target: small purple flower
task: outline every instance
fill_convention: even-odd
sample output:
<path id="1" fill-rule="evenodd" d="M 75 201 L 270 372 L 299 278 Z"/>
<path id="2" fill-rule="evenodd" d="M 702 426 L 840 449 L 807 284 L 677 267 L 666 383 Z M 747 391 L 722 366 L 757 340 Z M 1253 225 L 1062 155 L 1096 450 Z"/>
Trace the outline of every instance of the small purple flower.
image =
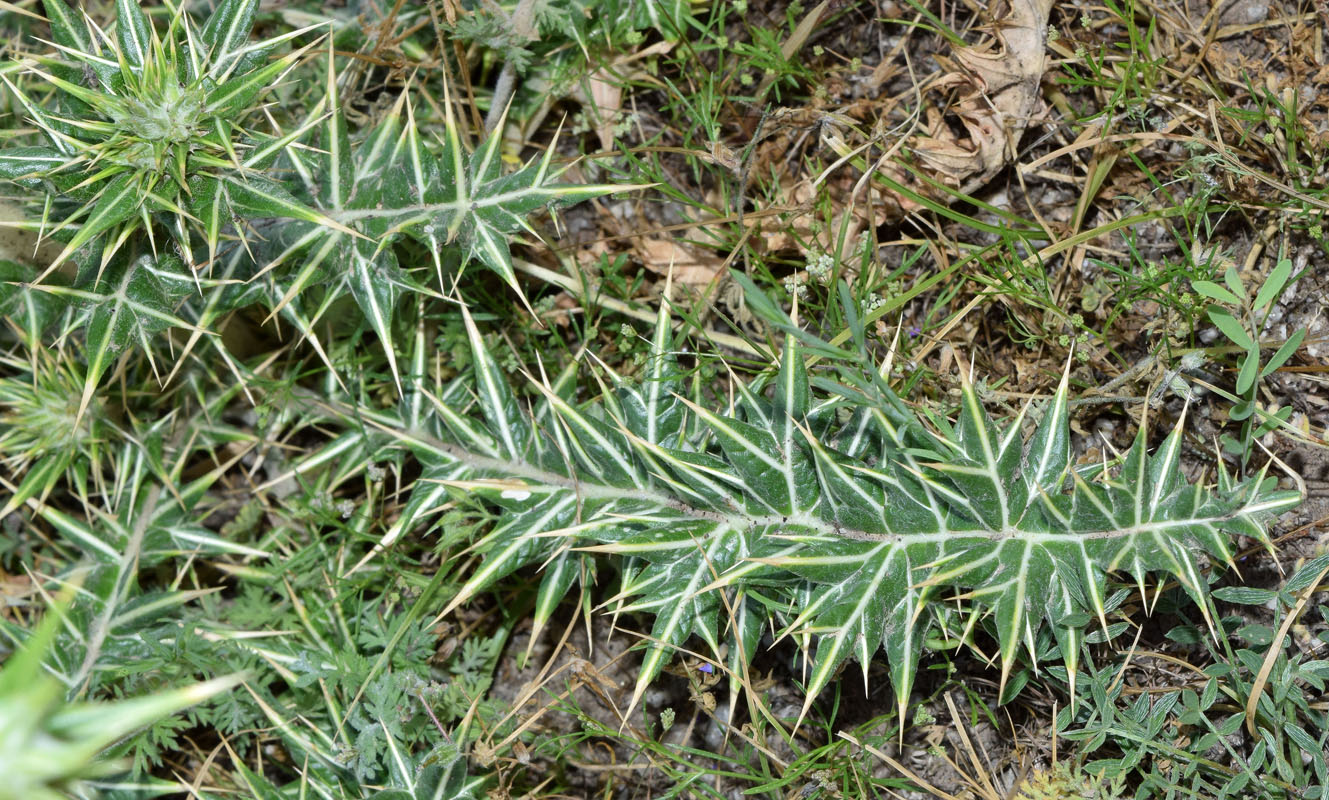
<path id="1" fill-rule="evenodd" d="M 714 668 L 712 664 L 708 663 L 703 663 L 699 666 L 699 670 L 703 673 L 710 674 L 714 674 Z"/>
<path id="2" fill-rule="evenodd" d="M 921 334 L 921 328 L 916 325 L 912 325 L 907 328 L 907 333 L 910 338 L 915 338 Z"/>

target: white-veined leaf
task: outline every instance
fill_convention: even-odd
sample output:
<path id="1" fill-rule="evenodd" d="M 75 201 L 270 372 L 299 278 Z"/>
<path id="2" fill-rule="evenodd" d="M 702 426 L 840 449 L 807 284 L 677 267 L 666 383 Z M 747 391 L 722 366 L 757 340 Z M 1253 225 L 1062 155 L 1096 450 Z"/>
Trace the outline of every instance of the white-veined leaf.
<path id="1" fill-rule="evenodd" d="M 1198 555 L 1230 561 L 1230 534 L 1265 537 L 1262 520 L 1299 502 L 1300 495 L 1263 484 L 1264 474 L 1240 483 L 1221 470 L 1217 493 L 1180 478 L 1180 427 L 1150 456 L 1142 433 L 1114 470 L 1071 469 L 1068 427 L 1068 383 L 1063 378 L 1028 442 L 1021 438 L 1022 417 L 1003 426 L 993 422 L 966 381 L 957 425 L 934 419 L 926 427 L 889 393 L 866 414 L 821 417 L 797 350 L 787 351 L 768 381 L 739 391 L 733 409 L 711 410 L 696 391 L 690 400 L 651 391 L 679 380 L 666 318 L 658 321 L 643 386 L 610 376 L 614 391 L 579 404 L 541 379 L 533 382 L 530 409 L 518 403 L 475 321 L 463 311 L 474 363 L 434 404 L 435 433 L 384 421 L 430 469 L 445 470 L 444 484 L 499 508 L 499 523 L 474 547 L 486 557 L 448 606 L 449 611 L 517 568 L 543 567 L 542 611 L 581 581 L 588 552 L 616 557 L 623 564 L 621 589 L 606 605 L 655 615 L 633 704 L 677 649 L 695 634 L 722 664 L 721 649 L 752 653 L 751 603 L 789 620 L 784 632 L 802 642 L 816 639 L 807 685 L 814 696 L 851 656 L 865 662 L 885 650 L 898 702 L 903 708 L 918 670 L 924 634 L 940 609 L 933 598 L 952 597 L 991 612 L 1003 680 L 1016 689 L 1027 672 L 1013 673 L 1020 651 L 1036 652 L 1036 636 L 1049 623 L 1069 670 L 1076 666 L 1086 619 L 1106 626 L 1105 575 L 1118 570 L 1141 580 L 1150 572 L 1171 575 L 1202 603 L 1206 592 Z M 670 422 L 665 436 L 644 417 L 651 408 L 672 415 L 686 405 L 693 425 Z"/>

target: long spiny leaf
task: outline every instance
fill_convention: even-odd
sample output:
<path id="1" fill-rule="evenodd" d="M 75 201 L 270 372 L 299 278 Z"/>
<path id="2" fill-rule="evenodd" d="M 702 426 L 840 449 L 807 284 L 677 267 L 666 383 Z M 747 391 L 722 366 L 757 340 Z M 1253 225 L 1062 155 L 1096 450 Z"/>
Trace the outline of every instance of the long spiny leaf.
<path id="1" fill-rule="evenodd" d="M 617 611 L 645 611 L 655 616 L 631 705 L 635 706 L 673 653 L 695 634 L 715 650 L 717 664 L 755 649 L 763 620 L 783 608 L 784 635 L 817 639 L 807 683 L 808 705 L 851 656 L 864 663 L 884 648 L 900 709 L 906 705 L 937 598 L 957 595 L 992 613 L 1004 684 L 1022 646 L 1034 654 L 1036 634 L 1047 624 L 1073 672 L 1086 619 L 1105 620 L 1105 576 L 1119 570 L 1141 581 L 1149 573 L 1172 575 L 1202 601 L 1198 553 L 1228 561 L 1230 534 L 1264 537 L 1263 519 L 1300 501 L 1297 492 L 1277 491 L 1264 476 L 1238 483 L 1221 474 L 1219 492 L 1188 484 L 1178 475 L 1179 429 L 1151 456 L 1142 433 L 1115 470 L 1088 480 L 1071 466 L 1066 378 L 1047 402 L 1003 426 L 990 419 L 966 375 L 955 424 L 923 425 L 895 396 L 862 397 L 848 418 L 814 397 L 798 346 L 792 336 L 774 368 L 768 392 L 739 388 L 731 405 L 720 412 L 680 395 L 683 375 L 673 356 L 667 309 L 662 309 L 640 384 L 610 374 L 604 397 L 579 404 L 534 378 L 531 406 L 519 404 L 469 313 L 464 315 L 474 366 L 453 384 L 421 425 L 382 421 L 420 459 L 430 480 L 420 482 L 406 507 L 413 522 L 441 500 L 440 485 L 469 493 L 498 507 L 501 521 L 474 547 L 486 557 L 443 613 L 520 567 L 538 565 L 545 573 L 539 601 L 545 612 L 583 578 L 585 553 L 607 554 L 625 561 Z M 1020 435 L 1025 415 L 1042 413 L 1028 440 Z"/>

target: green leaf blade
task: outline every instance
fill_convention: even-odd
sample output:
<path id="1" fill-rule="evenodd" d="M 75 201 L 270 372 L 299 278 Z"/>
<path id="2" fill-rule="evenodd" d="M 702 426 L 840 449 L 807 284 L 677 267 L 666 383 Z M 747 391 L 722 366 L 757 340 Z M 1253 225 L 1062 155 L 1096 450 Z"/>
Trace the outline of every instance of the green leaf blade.
<path id="1" fill-rule="evenodd" d="M 239 50 L 247 44 L 260 6 L 258 0 L 221 0 L 205 24 L 199 36 L 201 42 L 206 48 L 210 64 L 209 75 L 215 79 L 223 77 L 226 72 L 234 66 L 234 60 Z"/>
<path id="2" fill-rule="evenodd" d="M 1218 284 L 1208 281 L 1199 280 L 1190 282 L 1192 287 L 1198 294 L 1208 299 L 1233 306 L 1240 306 L 1242 300 L 1226 288 Z"/>
<path id="3" fill-rule="evenodd" d="M 1244 325 L 1235 318 L 1229 311 L 1211 306 L 1207 312 L 1210 319 L 1219 330 L 1231 341 L 1242 349 L 1249 350 L 1254 347 L 1254 342 Z"/>
<path id="4" fill-rule="evenodd" d="M 1252 307 L 1257 310 L 1265 309 L 1273 303 L 1282 293 L 1292 275 L 1293 265 L 1291 259 L 1281 259 L 1267 277 L 1258 291 Z"/>
<path id="5" fill-rule="evenodd" d="M 1295 331 L 1279 348 L 1261 369 L 1258 378 L 1263 379 L 1272 374 L 1291 359 L 1294 354 L 1299 350 L 1309 330 L 1304 327 Z"/>
<path id="6" fill-rule="evenodd" d="M 343 269 L 353 297 L 373 329 L 378 336 L 399 394 L 403 392 L 401 379 L 395 355 L 398 349 L 392 330 L 393 317 L 404 287 L 409 288 L 409 284 L 398 266 L 396 257 L 389 247 L 376 252 L 372 242 L 357 239 L 348 250 Z"/>
<path id="7" fill-rule="evenodd" d="M 147 59 L 150 42 L 150 31 L 147 19 L 138 4 L 137 0 L 116 0 L 117 22 L 117 40 L 121 53 L 131 67 L 141 68 Z"/>

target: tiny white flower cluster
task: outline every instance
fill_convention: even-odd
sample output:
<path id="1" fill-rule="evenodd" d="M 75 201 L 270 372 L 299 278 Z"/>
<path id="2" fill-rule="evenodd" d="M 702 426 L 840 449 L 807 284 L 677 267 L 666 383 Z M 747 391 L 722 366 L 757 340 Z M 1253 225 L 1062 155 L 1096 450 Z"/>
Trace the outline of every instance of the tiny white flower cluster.
<path id="1" fill-rule="evenodd" d="M 807 286 L 799 280 L 798 275 L 789 275 L 784 279 L 783 283 L 785 291 L 791 296 L 796 295 L 800 298 L 806 298 L 808 294 Z"/>
<path id="2" fill-rule="evenodd" d="M 810 255 L 807 260 L 806 267 L 807 273 L 821 283 L 827 283 L 834 267 L 834 259 L 827 253 L 822 253 L 814 258 Z"/>

